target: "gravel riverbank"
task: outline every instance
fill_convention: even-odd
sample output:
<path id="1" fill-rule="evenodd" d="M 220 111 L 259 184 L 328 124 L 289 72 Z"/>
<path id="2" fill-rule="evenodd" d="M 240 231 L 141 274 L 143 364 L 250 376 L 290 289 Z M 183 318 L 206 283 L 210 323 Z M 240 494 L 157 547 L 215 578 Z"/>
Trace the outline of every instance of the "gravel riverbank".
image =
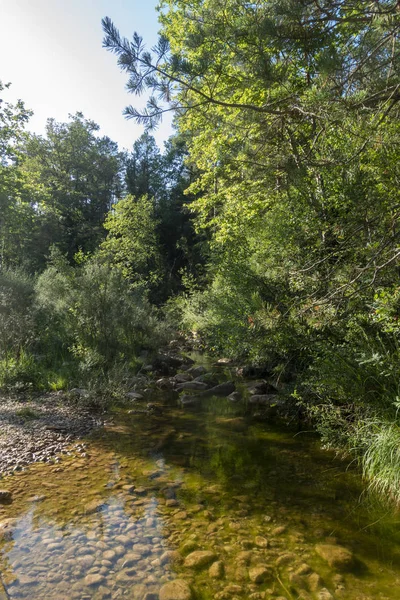
<path id="1" fill-rule="evenodd" d="M 79 406 L 64 394 L 56 391 L 30 400 L 0 396 L 0 476 L 24 469 L 28 465 L 35 462 L 61 462 L 62 454 L 85 454 L 85 445 L 77 441 L 104 422 L 101 418 L 90 413 L 86 408 Z"/>

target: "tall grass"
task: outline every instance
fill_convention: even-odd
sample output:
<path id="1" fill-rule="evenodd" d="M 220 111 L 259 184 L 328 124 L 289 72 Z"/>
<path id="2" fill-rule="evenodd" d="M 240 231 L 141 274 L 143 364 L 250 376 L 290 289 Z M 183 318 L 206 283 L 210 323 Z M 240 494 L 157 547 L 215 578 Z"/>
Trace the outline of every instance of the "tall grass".
<path id="1" fill-rule="evenodd" d="M 377 494 L 383 499 L 400 507 L 400 429 L 397 423 L 387 423 L 377 420 L 361 424 L 358 429 L 357 434 L 359 446 L 354 449 L 360 456 L 360 461 L 364 477 L 368 483 L 369 489 Z"/>

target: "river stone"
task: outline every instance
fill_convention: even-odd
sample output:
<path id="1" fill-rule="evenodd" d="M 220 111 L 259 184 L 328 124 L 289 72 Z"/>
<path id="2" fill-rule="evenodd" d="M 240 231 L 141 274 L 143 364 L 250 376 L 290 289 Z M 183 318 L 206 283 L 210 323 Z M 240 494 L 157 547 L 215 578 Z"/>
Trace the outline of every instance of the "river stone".
<path id="1" fill-rule="evenodd" d="M 308 587 L 311 592 L 316 592 L 321 588 L 322 584 L 322 580 L 320 576 L 316 573 L 315 572 L 310 574 L 307 578 L 308 583 Z"/>
<path id="2" fill-rule="evenodd" d="M 286 526 L 278 526 L 271 531 L 271 535 L 273 536 L 277 536 L 281 535 L 286 532 Z"/>
<path id="3" fill-rule="evenodd" d="M 223 598 L 231 596 L 237 594 L 241 595 L 244 591 L 243 587 L 239 585 L 235 584 L 230 584 L 224 588 L 221 594 L 222 599 Z"/>
<path id="4" fill-rule="evenodd" d="M 205 391 L 201 392 L 201 396 L 206 397 L 216 396 L 225 397 L 229 396 L 233 392 L 235 391 L 235 385 L 233 381 L 228 381 L 211 388 Z"/>
<path id="5" fill-rule="evenodd" d="M 104 506 L 104 502 L 100 500 L 93 500 L 93 501 L 89 503 L 85 506 L 84 511 L 87 515 L 94 514 L 101 511 Z"/>
<path id="6" fill-rule="evenodd" d="M 178 551 L 174 550 L 167 550 L 161 555 L 160 560 L 161 565 L 167 564 L 170 563 L 178 563 L 182 562 L 182 558 Z"/>
<path id="7" fill-rule="evenodd" d="M 166 584 L 161 587 L 159 594 L 159 600 L 193 600 L 193 595 L 191 589 L 186 581 L 177 579 Z"/>
<path id="8" fill-rule="evenodd" d="M 132 552 L 126 554 L 123 559 L 123 567 L 130 567 L 132 566 L 142 559 L 142 555 L 134 552 Z"/>
<path id="9" fill-rule="evenodd" d="M 255 543 L 257 547 L 262 548 L 267 548 L 268 546 L 268 541 L 266 538 L 259 536 L 258 535 L 255 539 Z"/>
<path id="10" fill-rule="evenodd" d="M 327 588 L 324 588 L 320 590 L 320 591 L 317 595 L 318 600 L 334 600 L 334 598 Z"/>
<path id="11" fill-rule="evenodd" d="M 102 575 L 95 573 L 91 574 L 88 574 L 85 578 L 85 584 L 88 586 L 95 586 L 99 585 L 103 582 L 105 578 Z"/>
<path id="12" fill-rule="evenodd" d="M 187 540 L 180 548 L 180 553 L 183 555 L 188 555 L 193 552 L 198 548 L 198 543 L 193 540 Z"/>
<path id="13" fill-rule="evenodd" d="M 77 559 L 77 562 L 85 568 L 89 569 L 93 564 L 94 564 L 95 560 L 93 556 L 88 554 L 88 555 L 79 556 Z"/>
<path id="14" fill-rule="evenodd" d="M 187 372 L 189 374 L 193 377 L 195 378 L 205 374 L 206 372 L 207 374 L 207 370 L 204 366 L 200 365 L 201 366 L 194 366 L 188 369 Z"/>
<path id="15" fill-rule="evenodd" d="M 116 577 L 116 581 L 120 583 L 128 583 L 132 582 L 132 578 L 134 574 L 135 573 L 132 573 L 128 570 L 123 570 L 119 571 Z"/>
<path id="16" fill-rule="evenodd" d="M 255 583 L 259 584 L 264 582 L 270 578 L 271 578 L 271 572 L 269 568 L 263 565 L 259 565 L 249 569 L 249 577 L 252 582 Z"/>
<path id="17" fill-rule="evenodd" d="M 4 489 L 0 489 L 0 504 L 10 504 L 12 501 L 12 493 L 8 490 Z"/>
<path id="18" fill-rule="evenodd" d="M 208 573 L 210 578 L 216 579 L 220 579 L 223 578 L 225 572 L 224 563 L 221 561 L 215 561 L 210 567 Z"/>
<path id="19" fill-rule="evenodd" d="M 120 535 L 119 535 L 114 538 L 116 542 L 123 545 L 124 546 L 130 545 L 132 542 L 132 540 L 129 536 L 122 534 Z"/>
<path id="20" fill-rule="evenodd" d="M 316 553 L 327 562 L 330 567 L 340 571 L 346 571 L 350 569 L 354 566 L 354 557 L 351 551 L 344 547 L 339 545 L 329 544 L 319 544 L 315 546 Z"/>
<path id="21" fill-rule="evenodd" d="M 216 553 L 209 551 L 194 551 L 186 557 L 184 564 L 187 567 L 197 568 L 200 569 L 205 567 L 214 562 L 217 558 Z"/>
<path id="22" fill-rule="evenodd" d="M 172 498 L 171 499 L 167 499 L 165 504 L 166 504 L 167 507 L 174 507 L 179 506 L 179 502 L 176 499 Z"/>
<path id="23" fill-rule="evenodd" d="M 250 562 L 252 557 L 252 553 L 249 551 L 243 551 L 239 552 L 236 558 L 237 562 L 240 563 L 248 565 Z"/>
<path id="24" fill-rule="evenodd" d="M 13 530 L 16 524 L 17 520 L 15 519 L 10 518 L 3 520 L 0 524 L 0 541 L 8 541 L 12 539 Z"/>
<path id="25" fill-rule="evenodd" d="M 280 567 L 281 566 L 287 565 L 295 561 L 297 557 L 294 553 L 285 553 L 283 554 L 282 554 L 277 558 L 275 562 L 276 566 Z"/>

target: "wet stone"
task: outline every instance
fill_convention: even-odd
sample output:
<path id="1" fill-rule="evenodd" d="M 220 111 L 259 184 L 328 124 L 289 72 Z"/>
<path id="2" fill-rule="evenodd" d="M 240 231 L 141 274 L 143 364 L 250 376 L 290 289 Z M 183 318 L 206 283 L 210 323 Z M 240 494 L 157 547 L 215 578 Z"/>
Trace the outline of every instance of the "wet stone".
<path id="1" fill-rule="evenodd" d="M 198 548 L 198 546 L 197 542 L 190 540 L 186 542 L 180 547 L 180 551 L 182 555 L 187 555 L 194 551 Z"/>
<path id="2" fill-rule="evenodd" d="M 266 538 L 259 536 L 258 535 L 255 539 L 255 543 L 257 547 L 262 548 L 267 548 L 269 544 L 268 545 L 268 541 Z"/>
<path id="3" fill-rule="evenodd" d="M 351 551 L 344 547 L 333 544 L 318 544 L 315 548 L 316 552 L 321 558 L 327 562 L 330 567 L 340 571 L 349 571 L 354 565 L 354 557 Z"/>
<path id="4" fill-rule="evenodd" d="M 104 576 L 95 573 L 93 574 L 88 574 L 85 578 L 85 584 L 88 586 L 97 586 L 101 584 L 104 580 Z"/>
<path id="5" fill-rule="evenodd" d="M 159 600 L 193 600 L 193 595 L 189 585 L 186 581 L 177 579 L 166 584 L 160 589 L 159 596 Z"/>
<path id="6" fill-rule="evenodd" d="M 3 504 L 5 504 L 6 505 L 11 503 L 12 501 L 12 495 L 11 491 L 4 489 L 0 489 L 0 505 Z"/>
<path id="7" fill-rule="evenodd" d="M 317 595 L 318 600 L 334 600 L 334 598 L 327 588 L 323 588 Z"/>
<path id="8" fill-rule="evenodd" d="M 293 553 L 286 553 L 282 554 L 276 559 L 275 564 L 279 567 L 288 565 L 294 562 L 297 558 L 295 554 Z"/>
<path id="9" fill-rule="evenodd" d="M 123 567 L 130 567 L 136 564 L 140 561 L 142 557 L 140 554 L 131 552 L 133 553 L 127 553 L 123 558 Z"/>
<path id="10" fill-rule="evenodd" d="M 170 550 L 168 550 L 163 553 L 160 558 L 160 564 L 163 565 L 171 563 L 173 564 L 182 562 L 182 558 L 178 551 Z"/>
<path id="11" fill-rule="evenodd" d="M 224 576 L 225 571 L 224 564 L 222 561 L 215 561 L 210 567 L 208 573 L 210 578 L 215 579 L 222 579 Z"/>
<path id="12" fill-rule="evenodd" d="M 280 526 L 275 528 L 271 531 L 271 535 L 274 536 L 279 536 L 286 532 L 286 527 L 284 526 Z"/>
<path id="13" fill-rule="evenodd" d="M 80 556 L 77 558 L 77 562 L 83 567 L 86 568 L 86 569 L 91 567 L 94 564 L 95 560 L 93 556 L 91 555 L 82 555 L 84 556 Z"/>
<path id="14" fill-rule="evenodd" d="M 250 580 L 254 583 L 260 584 L 272 578 L 272 573 L 270 569 L 266 566 L 262 565 L 258 565 L 249 569 L 249 576 Z"/>
<path id="15" fill-rule="evenodd" d="M 184 563 L 185 567 L 189 567 L 197 569 L 203 568 L 209 565 L 213 562 L 216 561 L 217 557 L 215 553 L 210 551 L 194 551 L 186 557 Z"/>

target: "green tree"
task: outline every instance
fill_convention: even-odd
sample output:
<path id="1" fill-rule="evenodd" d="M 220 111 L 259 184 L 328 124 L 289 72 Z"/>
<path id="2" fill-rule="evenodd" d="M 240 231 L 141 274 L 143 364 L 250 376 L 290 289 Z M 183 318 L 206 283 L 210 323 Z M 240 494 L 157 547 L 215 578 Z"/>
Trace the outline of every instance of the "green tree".
<path id="1" fill-rule="evenodd" d="M 121 183 L 122 155 L 118 151 L 118 146 L 107 137 L 96 137 L 99 126 L 92 121 L 84 119 L 82 113 L 78 113 L 67 123 L 57 123 L 52 118 L 48 120 L 45 137 L 34 135 L 30 136 L 22 148 L 21 168 L 24 172 L 26 180 L 25 193 L 35 205 L 41 220 L 41 225 L 36 242 L 38 250 L 43 257 L 47 255 L 49 247 L 55 243 L 71 260 L 78 250 L 85 252 L 93 252 L 104 237 L 104 221 L 111 206 L 120 193 Z"/>
<path id="2" fill-rule="evenodd" d="M 0 101 L 0 268 L 5 269 L 29 263 L 32 251 L 31 238 L 31 233 L 36 227 L 36 214 L 33 206 L 24 196 L 23 191 L 25 180 L 18 163 L 19 156 L 18 145 L 22 143 L 25 137 L 24 127 L 32 113 L 26 109 L 22 101 L 18 101 L 15 107 L 8 102 Z M 5 92 L 10 85 L 3 85 L 0 81 L 0 90 Z"/>
<path id="3" fill-rule="evenodd" d="M 163 189 L 162 157 L 155 140 L 148 132 L 146 132 L 136 140 L 133 146 L 133 151 L 128 157 L 126 165 L 126 184 L 127 192 L 137 198 L 146 195 L 153 198 L 158 199 L 162 193 Z"/>
<path id="4" fill-rule="evenodd" d="M 101 251 L 122 273 L 135 287 L 139 286 L 144 288 L 151 289 L 155 286 L 160 277 L 162 263 L 156 231 L 157 223 L 154 214 L 154 202 L 146 196 L 137 199 L 129 195 L 117 203 L 109 213 L 104 226 L 108 232 L 107 239 L 101 244 Z"/>

